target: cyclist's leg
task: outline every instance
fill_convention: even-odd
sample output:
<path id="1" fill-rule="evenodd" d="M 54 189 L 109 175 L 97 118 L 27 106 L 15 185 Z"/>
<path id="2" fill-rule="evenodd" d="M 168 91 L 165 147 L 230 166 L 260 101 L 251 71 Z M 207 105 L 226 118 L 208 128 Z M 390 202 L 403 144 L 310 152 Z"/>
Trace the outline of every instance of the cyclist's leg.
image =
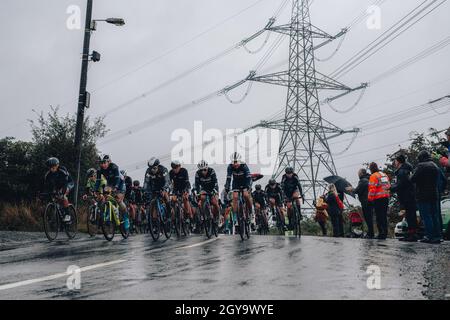
<path id="1" fill-rule="evenodd" d="M 193 211 L 189 201 L 189 196 L 188 192 L 184 192 L 182 198 L 183 196 L 183 203 L 185 214 L 188 217 L 192 220 L 193 218 Z"/>
<path id="2" fill-rule="evenodd" d="M 300 194 L 298 190 L 296 190 L 293 194 L 293 200 L 295 201 L 297 208 L 299 216 L 300 217 L 301 215 L 301 211 L 300 213 L 301 207 L 300 198 Z"/>
<path id="3" fill-rule="evenodd" d="M 250 194 L 247 189 L 243 189 L 243 197 L 246 203 L 247 209 L 247 213 L 250 214 L 251 214 L 253 206 L 253 202 Z"/>
<path id="4" fill-rule="evenodd" d="M 217 195 L 213 195 L 212 197 L 211 195 L 211 199 L 212 209 L 214 210 L 212 210 L 215 217 L 218 218 L 220 213 L 220 209 L 218 201 L 218 197 Z"/>
<path id="5" fill-rule="evenodd" d="M 232 207 L 233 211 L 234 212 L 238 212 L 238 208 L 239 194 L 237 191 L 233 191 Z"/>

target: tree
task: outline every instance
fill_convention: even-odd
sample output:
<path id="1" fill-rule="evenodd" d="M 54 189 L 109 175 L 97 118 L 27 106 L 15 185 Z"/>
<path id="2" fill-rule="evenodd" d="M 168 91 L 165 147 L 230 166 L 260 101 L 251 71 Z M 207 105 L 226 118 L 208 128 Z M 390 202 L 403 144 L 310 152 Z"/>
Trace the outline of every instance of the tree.
<path id="1" fill-rule="evenodd" d="M 52 107 L 48 114 L 40 113 L 36 121 L 30 120 L 31 130 L 33 137 L 31 142 L 15 141 L 10 137 L 0 140 L 0 190 L 2 197 L 2 201 L 11 202 L 16 202 L 33 198 L 39 190 L 42 190 L 43 178 L 46 172 L 45 161 L 50 157 L 57 157 L 62 165 L 66 167 L 71 175 L 75 177 L 76 171 L 74 137 L 76 122 L 76 117 L 68 115 L 60 116 L 58 108 Z M 96 118 L 91 125 L 90 118 L 86 117 L 84 124 L 81 165 L 82 175 L 89 167 L 95 167 L 98 153 L 96 146 L 96 141 L 107 133 L 103 118 Z"/>

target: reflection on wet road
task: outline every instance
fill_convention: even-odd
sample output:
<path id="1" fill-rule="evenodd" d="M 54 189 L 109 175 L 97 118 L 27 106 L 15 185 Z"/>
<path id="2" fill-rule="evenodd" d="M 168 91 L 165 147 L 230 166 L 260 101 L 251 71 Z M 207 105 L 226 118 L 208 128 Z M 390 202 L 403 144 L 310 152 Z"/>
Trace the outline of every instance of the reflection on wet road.
<path id="1" fill-rule="evenodd" d="M 386 241 L 305 237 L 301 239 L 272 236 L 254 236 L 242 243 L 237 237 L 223 236 L 209 241 L 201 236 L 155 242 L 147 235 L 137 235 L 127 240 L 117 239 L 110 243 L 99 237 L 91 239 L 80 236 L 76 241 L 49 243 L 43 240 L 7 248 L 0 248 L 0 299 L 199 299 L 422 299 L 426 298 L 445 299 L 450 290 L 450 243 L 439 246 L 421 244 L 401 243 L 395 240 Z M 66 284 L 69 276 L 65 273 L 69 266 L 77 266 L 81 268 L 80 290 L 69 290 Z M 379 274 L 369 272 L 372 265 L 379 269 Z M 380 288 L 369 288 L 371 283 L 378 283 Z"/>

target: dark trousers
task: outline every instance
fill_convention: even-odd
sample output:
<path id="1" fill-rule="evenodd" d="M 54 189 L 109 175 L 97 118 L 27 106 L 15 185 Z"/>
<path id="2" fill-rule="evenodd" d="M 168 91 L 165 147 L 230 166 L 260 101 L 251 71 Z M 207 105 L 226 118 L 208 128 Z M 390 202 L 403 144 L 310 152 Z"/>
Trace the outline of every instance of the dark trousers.
<path id="1" fill-rule="evenodd" d="M 333 236 L 336 237 L 344 237 L 344 232 L 343 217 L 341 213 L 337 214 L 330 214 L 331 221 L 333 229 Z"/>
<path id="2" fill-rule="evenodd" d="M 427 202 L 419 202 L 419 200 L 417 204 L 419 209 L 421 217 L 425 227 L 426 235 L 428 239 L 433 240 L 441 239 L 442 230 L 440 227 L 440 222 L 438 216 L 438 206 L 437 201 Z"/>
<path id="3" fill-rule="evenodd" d="M 383 198 L 373 201 L 373 206 L 376 217 L 377 226 L 378 230 L 378 237 L 381 238 L 386 238 L 388 233 L 388 227 L 387 214 L 388 208 L 389 198 Z"/>
<path id="4" fill-rule="evenodd" d="M 417 208 L 415 199 L 410 199 L 410 200 L 402 202 L 401 203 L 405 210 L 406 219 L 408 226 L 408 234 L 412 234 L 417 232 L 417 213 L 416 215 Z"/>
<path id="5" fill-rule="evenodd" d="M 371 205 L 367 204 L 363 205 L 362 204 L 362 209 L 365 222 L 367 226 L 368 230 L 367 236 L 372 237 L 374 237 L 374 233 L 373 214 L 373 208 Z"/>
<path id="6" fill-rule="evenodd" d="M 325 237 L 327 235 L 326 222 L 324 221 L 320 221 L 318 222 L 321 228 L 322 232 L 322 233 Z"/>

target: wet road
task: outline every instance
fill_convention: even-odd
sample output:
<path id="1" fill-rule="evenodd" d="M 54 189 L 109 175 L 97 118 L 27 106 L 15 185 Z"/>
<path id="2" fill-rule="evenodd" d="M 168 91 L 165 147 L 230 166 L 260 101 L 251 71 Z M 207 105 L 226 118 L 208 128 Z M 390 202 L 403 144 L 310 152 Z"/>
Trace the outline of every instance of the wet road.
<path id="1" fill-rule="evenodd" d="M 81 235 L 75 241 L 49 243 L 43 239 L 0 246 L 0 299 L 328 299 L 450 299 L 450 242 L 439 246 L 434 245 L 402 243 L 395 240 L 384 241 L 309 237 L 295 238 L 271 236 L 252 236 L 250 240 L 242 242 L 235 236 L 221 236 L 217 239 L 207 241 L 204 236 L 193 236 L 186 238 L 155 242 L 147 235 L 137 235 L 124 240 L 116 236 L 113 242 L 107 242 L 99 235 L 94 240 Z M 69 290 L 67 286 L 67 268 L 72 265 L 81 267 L 80 290 Z M 367 274 L 368 268 L 376 273 Z M 381 273 L 377 278 L 377 267 Z M 375 289 L 379 282 L 380 289 Z"/>

